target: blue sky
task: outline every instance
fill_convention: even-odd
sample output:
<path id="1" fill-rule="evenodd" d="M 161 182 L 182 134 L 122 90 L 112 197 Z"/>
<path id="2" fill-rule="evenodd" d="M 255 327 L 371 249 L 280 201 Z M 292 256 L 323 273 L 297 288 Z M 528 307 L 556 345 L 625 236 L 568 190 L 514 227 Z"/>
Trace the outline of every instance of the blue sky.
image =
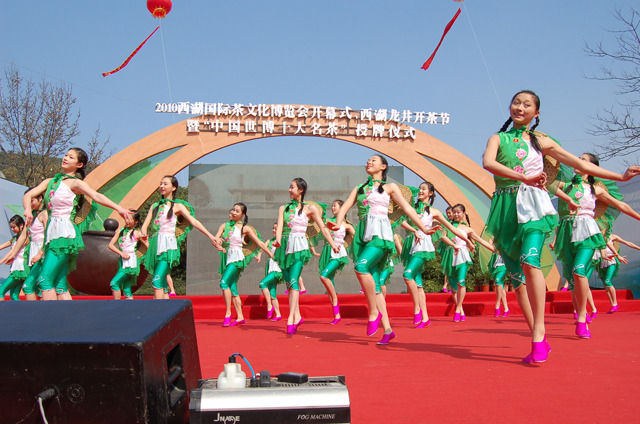
<path id="1" fill-rule="evenodd" d="M 441 139 L 479 163 L 487 138 L 500 127 L 508 115 L 507 105 L 513 93 L 524 88 L 535 90 L 542 100 L 540 129 L 560 140 L 574 154 L 594 150 L 594 144 L 607 142 L 587 134 L 596 113 L 616 101 L 613 84 L 584 78 L 597 73 L 602 61 L 585 55 L 584 44 L 613 39 L 604 31 L 619 26 L 613 15 L 615 8 L 629 9 L 632 1 L 491 1 L 467 0 L 464 11 L 447 36 L 429 71 L 419 69 L 436 45 L 445 26 L 460 5 L 451 0 L 413 1 L 176 1 L 159 30 L 123 70 L 105 78 L 100 74 L 118 66 L 157 25 L 142 0 L 31 2 L 0 0 L 0 66 L 16 63 L 25 77 L 71 83 L 81 114 L 81 144 L 88 139 L 99 124 L 116 151 L 187 116 L 154 113 L 155 102 L 199 101 L 232 103 L 303 104 L 341 107 L 402 109 L 451 113 L 451 123 L 445 126 L 415 125 L 421 130 Z M 308 138 L 283 138 L 271 142 L 248 142 L 210 155 L 205 160 L 214 163 L 236 163 L 363 164 L 371 152 L 348 143 Z M 602 165 L 620 171 L 620 160 L 610 160 Z"/>

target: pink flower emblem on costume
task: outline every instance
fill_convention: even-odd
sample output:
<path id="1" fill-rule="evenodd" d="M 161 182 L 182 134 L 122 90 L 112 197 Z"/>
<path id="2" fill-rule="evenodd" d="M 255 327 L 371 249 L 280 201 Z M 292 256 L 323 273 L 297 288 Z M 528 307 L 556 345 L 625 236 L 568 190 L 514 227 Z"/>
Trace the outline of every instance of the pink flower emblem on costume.
<path id="1" fill-rule="evenodd" d="M 229 237 L 227 237 L 223 240 L 227 242 L 229 241 Z"/>
<path id="2" fill-rule="evenodd" d="M 581 192 L 577 192 L 575 195 L 576 198 L 579 199 L 583 196 L 583 193 Z"/>
<path id="3" fill-rule="evenodd" d="M 516 156 L 521 160 L 525 157 L 526 157 L 527 153 L 524 149 L 518 149 L 516 152 Z"/>
<path id="4" fill-rule="evenodd" d="M 52 209 L 52 205 L 50 202 L 48 205 L 48 209 L 51 210 Z"/>
<path id="5" fill-rule="evenodd" d="M 160 222 L 157 218 L 154 222 L 155 225 L 159 225 L 160 223 Z"/>
<path id="6" fill-rule="evenodd" d="M 512 169 L 516 172 L 521 173 L 519 174 L 524 174 L 524 168 L 521 166 L 519 165 L 515 167 Z"/>
<path id="7" fill-rule="evenodd" d="M 49 194 L 49 197 L 52 198 L 54 196 L 55 192 L 54 190 L 51 190 Z"/>
<path id="8" fill-rule="evenodd" d="M 288 225 L 287 226 L 290 228 L 294 227 L 292 226 L 294 225 L 290 222 L 286 224 Z"/>
<path id="9" fill-rule="evenodd" d="M 364 199 L 363 202 L 363 206 L 365 206 L 365 207 L 369 205 L 369 203 L 368 199 Z"/>

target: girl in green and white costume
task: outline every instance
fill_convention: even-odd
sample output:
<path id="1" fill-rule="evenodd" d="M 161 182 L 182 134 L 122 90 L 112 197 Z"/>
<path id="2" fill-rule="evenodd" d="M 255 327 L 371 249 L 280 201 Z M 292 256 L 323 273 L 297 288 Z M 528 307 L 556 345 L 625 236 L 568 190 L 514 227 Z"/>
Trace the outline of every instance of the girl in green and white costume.
<path id="1" fill-rule="evenodd" d="M 496 300 L 494 317 L 500 317 L 500 306 L 502 302 L 504 312 L 502 317 L 507 317 L 510 313 L 506 297 L 506 292 L 504 285 L 505 278 L 508 273 L 501 256 L 495 252 L 491 256 L 489 262 L 488 267 L 491 280 L 494 281 Z"/>
<path id="2" fill-rule="evenodd" d="M 32 211 L 34 211 L 34 219 L 31 227 L 28 227 L 29 247 L 29 273 L 23 284 L 22 289 L 25 295 L 26 300 L 33 301 L 42 296 L 42 294 L 37 286 L 37 281 L 43 261 L 44 249 L 44 243 L 46 227 L 48 220 L 48 213 L 46 209 L 43 209 L 44 195 L 32 199 Z"/>
<path id="3" fill-rule="evenodd" d="M 131 210 L 132 216 L 132 220 L 121 230 L 115 233 L 108 246 L 110 250 L 119 255 L 118 265 L 118 271 L 111 281 L 110 285 L 114 300 L 120 300 L 123 294 L 127 300 L 133 300 L 132 288 L 136 283 L 140 270 L 140 261 L 137 257 L 137 252 L 138 243 L 144 243 L 148 248 L 148 241 L 143 237 L 140 228 L 140 213 L 136 210 Z"/>
<path id="4" fill-rule="evenodd" d="M 618 274 L 620 263 L 627 264 L 628 262 L 625 256 L 621 256 L 619 252 L 616 248 L 613 243 L 617 242 L 640 251 L 640 246 L 626 240 L 615 234 L 609 234 L 607 238 L 607 246 L 605 250 L 601 251 L 596 251 L 593 258 L 594 266 L 597 270 L 599 276 L 602 281 L 612 308 L 606 314 L 613 314 L 619 310 L 615 288 L 613 285 L 613 280 Z"/>
<path id="5" fill-rule="evenodd" d="M 546 287 L 540 264 L 540 254 L 546 237 L 557 225 L 557 215 L 545 189 L 547 177 L 543 170 L 543 155 L 548 155 L 561 162 L 599 177 L 616 180 L 627 180 L 640 173 L 640 167 L 631 167 L 623 176 L 583 161 L 566 151 L 550 137 L 533 131 L 539 123 L 540 98 L 529 90 L 517 93 L 511 100 L 509 118 L 498 133 L 490 137 L 483 156 L 483 167 L 493 174 L 496 186 L 485 230 L 493 237 L 495 246 L 501 255 L 511 276 L 521 310 L 532 332 L 531 353 L 522 360 L 527 363 L 546 361 L 550 349 L 545 336 L 544 316 Z M 528 128 L 535 118 L 536 124 Z M 512 122 L 513 129 L 506 131 Z M 524 282 L 527 289 L 521 288 Z"/>
<path id="6" fill-rule="evenodd" d="M 428 261 L 436 258 L 435 252 L 434 241 L 435 232 L 431 235 L 426 234 L 414 226 L 405 221 L 402 225 L 409 233 L 404 243 L 401 258 L 405 267 L 403 276 L 414 305 L 414 319 L 413 324 L 418 328 L 423 328 L 431 324 L 426 305 L 426 296 L 423 288 L 422 273 L 425 269 Z M 418 199 L 414 206 L 416 212 L 425 226 L 430 229 L 438 230 L 439 226 L 433 222 L 438 222 L 451 231 L 464 236 L 466 235 L 449 222 L 440 211 L 432 207 L 435 197 L 435 187 L 430 182 L 424 181 L 419 185 Z"/>
<path id="7" fill-rule="evenodd" d="M 144 259 L 144 264 L 148 271 L 153 273 L 152 286 L 154 290 L 154 299 L 169 299 L 168 292 L 167 278 L 172 267 L 178 264 L 180 257 L 180 246 L 193 227 L 199 230 L 210 239 L 213 245 L 217 247 L 215 238 L 195 217 L 193 207 L 186 201 L 175 198 L 176 192 L 179 186 L 178 181 L 174 176 L 164 176 L 160 183 L 159 189 L 162 199 L 151 206 L 142 228 L 142 239 L 146 238 L 149 234 L 148 230 L 151 229 L 152 234 L 149 239 L 149 247 Z M 176 227 L 178 223 L 178 216 L 189 223 L 180 235 L 176 236 Z"/>
<path id="8" fill-rule="evenodd" d="M 395 254 L 394 235 L 389 218 L 388 212 L 391 199 L 397 203 L 404 212 L 425 234 L 429 234 L 429 229 L 423 224 L 418 215 L 408 202 L 403 197 L 398 185 L 386 182 L 386 176 L 388 165 L 387 159 L 379 155 L 373 155 L 367 162 L 365 169 L 369 177 L 365 183 L 354 188 L 338 213 L 336 223 L 328 223 L 331 229 L 339 228 L 350 208 L 357 204 L 360 221 L 357 226 L 352 247 L 355 259 L 355 271 L 366 298 L 369 311 L 367 330 L 367 335 L 372 335 L 376 333 L 381 322 L 384 329 L 384 334 L 378 344 L 387 345 L 395 336 L 388 317 L 385 298 L 376 286 L 381 269 L 386 264 L 388 256 Z"/>
<path id="9" fill-rule="evenodd" d="M 345 237 L 348 233 L 353 237 L 355 230 L 353 226 L 347 222 L 343 222 L 342 226 L 336 231 L 329 230 L 335 243 L 340 249 L 338 253 L 334 252 L 329 244 L 325 243 L 319 259 L 320 279 L 327 291 L 334 318 L 330 324 L 334 325 L 339 323 L 341 319 L 339 304 L 335 288 L 334 279 L 337 272 L 342 270 L 349 260 L 347 250 L 344 246 Z M 335 216 L 345 202 L 339 199 L 332 202 L 331 209 L 335 217 L 327 219 L 327 222 L 335 222 L 336 218 Z"/>
<path id="10" fill-rule="evenodd" d="M 290 203 L 279 208 L 277 224 L 275 260 L 283 271 L 283 275 L 288 289 L 290 311 L 287 323 L 287 334 L 295 334 L 298 328 L 303 322 L 299 308 L 299 297 L 300 291 L 299 280 L 303 266 L 312 258 L 306 234 L 309 219 L 313 219 L 335 253 L 339 251 L 322 219 L 322 213 L 315 205 L 304 203 L 304 197 L 307 191 L 307 182 L 301 178 L 295 178 L 291 183 L 289 189 Z"/>
<path id="11" fill-rule="evenodd" d="M 237 282 L 241 273 L 257 254 L 256 250 L 246 256 L 243 251 L 244 237 L 248 237 L 272 258 L 273 255 L 267 246 L 262 241 L 259 235 L 252 227 L 248 225 L 247 206 L 243 203 L 236 203 L 230 211 L 230 220 L 220 226 L 215 236 L 216 244 L 220 250 L 220 264 L 218 272 L 221 276 L 220 285 L 225 303 L 226 311 L 222 326 L 224 327 L 240 325 L 245 323 L 241 301 L 237 288 Z M 232 301 L 237 314 L 237 319 L 231 323 L 231 305 Z"/>
<path id="12" fill-rule="evenodd" d="M 472 264 L 471 252 L 475 251 L 475 246 L 456 235 L 451 241 L 454 245 L 454 254 L 452 258 L 451 269 L 448 279 L 454 294 L 454 298 L 456 305 L 453 322 L 462 322 L 466 321 L 466 316 L 463 309 L 463 302 L 466 295 L 466 277 Z M 471 227 L 465 206 L 461 204 L 455 204 L 452 209 L 453 225 L 458 231 L 462 231 L 468 239 L 478 243 L 492 252 L 494 251 L 493 245 L 479 237 Z M 448 236 L 442 236 L 442 240 L 447 242 Z"/>
<path id="13" fill-rule="evenodd" d="M 575 294 L 578 317 L 575 332 L 579 338 L 590 338 L 591 334 L 586 321 L 587 311 L 586 307 L 589 288 L 587 271 L 592 270 L 592 259 L 596 250 L 600 250 L 606 248 L 606 242 L 595 219 L 596 200 L 604 202 L 640 221 L 640 215 L 627 204 L 613 196 L 603 187 L 595 184 L 595 178 L 576 168 L 576 175 L 570 184 L 560 183 L 558 189 L 559 197 L 571 204 L 575 213 L 569 215 L 563 220 L 565 225 L 559 228 L 554 249 L 565 266 L 571 270 L 574 278 Z M 600 164 L 598 158 L 594 154 L 586 153 L 580 156 L 580 160 L 596 165 Z M 564 203 L 559 206 L 566 208 Z"/>
<path id="14" fill-rule="evenodd" d="M 44 203 L 49 213 L 49 218 L 46 230 L 44 257 L 37 283 L 44 300 L 71 300 L 66 278 L 69 271 L 75 270 L 75 262 L 79 251 L 85 249 L 81 234 L 87 230 L 95 215 L 97 208 L 96 203 L 115 210 L 128 222 L 130 218 L 130 212 L 93 189 L 83 180 L 85 176 L 85 169 L 88 162 L 88 157 L 85 151 L 79 148 L 72 148 L 65 154 L 61 164 L 62 172 L 53 177 L 42 182 L 23 196 L 24 215 L 26 219 L 27 226 L 31 226 L 33 222 L 33 217 L 31 205 L 32 199 L 44 194 Z M 94 201 L 86 218 L 79 226 L 75 222 L 76 214 L 87 200 L 85 196 Z"/>
<path id="15" fill-rule="evenodd" d="M 10 274 L 0 286 L 0 301 L 4 301 L 5 292 L 9 291 L 11 300 L 18 301 L 21 288 L 23 283 L 29 272 L 28 261 L 29 255 L 27 229 L 24 220 L 20 215 L 15 215 L 9 220 L 10 228 L 14 235 L 11 240 L 0 245 L 0 250 L 11 246 L 10 251 L 0 260 L 0 264 L 10 263 Z"/>
<path id="16" fill-rule="evenodd" d="M 281 268 L 273 258 L 270 258 L 265 264 L 265 277 L 260 281 L 259 286 L 263 293 L 267 307 L 267 319 L 271 319 L 271 321 L 279 321 L 282 319 L 277 298 L 277 285 L 285 282 L 284 279 Z M 274 244 L 276 240 L 277 228 L 277 223 L 274 223 L 272 228 L 273 236 L 274 237 L 267 242 L 267 247 L 272 254 L 275 254 L 276 248 Z M 261 258 L 262 251 L 258 254 L 258 258 Z"/>

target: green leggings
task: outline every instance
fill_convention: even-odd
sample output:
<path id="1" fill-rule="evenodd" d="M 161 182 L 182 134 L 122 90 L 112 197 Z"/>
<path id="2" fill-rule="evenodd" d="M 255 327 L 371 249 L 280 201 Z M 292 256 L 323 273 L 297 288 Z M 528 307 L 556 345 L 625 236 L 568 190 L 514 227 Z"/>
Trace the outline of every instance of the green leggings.
<path id="1" fill-rule="evenodd" d="M 283 274 L 288 291 L 289 290 L 299 290 L 299 280 L 304 264 L 302 261 L 295 261 L 290 267 L 285 270 L 283 270 Z"/>
<path id="2" fill-rule="evenodd" d="M 0 285 L 0 295 L 4 300 L 5 292 L 9 291 L 11 300 L 18 301 L 20 292 L 24 279 L 20 278 L 16 278 L 9 275 L 5 281 Z"/>
<path id="3" fill-rule="evenodd" d="M 37 282 L 40 272 L 42 265 L 42 259 L 33 265 L 30 269 L 29 275 L 28 275 L 23 284 L 23 290 L 25 294 L 36 294 L 41 297 L 41 293 L 38 289 Z"/>
<path id="4" fill-rule="evenodd" d="M 237 266 L 232 263 L 227 265 L 226 265 L 220 281 L 220 286 L 222 290 L 231 290 L 232 296 L 238 296 L 239 294 L 237 288 L 238 277 L 240 273 L 240 271 Z"/>
<path id="5" fill-rule="evenodd" d="M 423 284 L 421 276 L 421 271 L 423 266 L 426 261 L 424 259 L 417 257 L 412 257 L 409 262 L 403 274 L 403 278 L 407 280 L 414 280 L 417 286 L 418 287 L 422 288 Z"/>
<path id="6" fill-rule="evenodd" d="M 326 265 L 325 269 L 320 272 L 320 276 L 330 279 L 333 285 L 335 286 L 334 279 L 336 273 L 339 268 L 340 268 L 341 264 L 338 260 L 330 260 L 328 264 Z"/>
<path id="7" fill-rule="evenodd" d="M 615 264 L 616 265 L 611 265 L 606 268 L 606 271 L 603 279 L 602 280 L 605 287 L 611 287 L 613 286 L 612 281 L 619 265 Z"/>
<path id="8" fill-rule="evenodd" d="M 526 235 L 522 242 L 521 254 L 518 262 L 514 260 L 503 252 L 499 252 L 502 257 L 506 267 L 510 275 L 514 289 L 525 283 L 524 274 L 522 268 L 522 264 L 524 264 L 540 269 L 540 257 L 544 243 L 545 238 L 545 234 L 540 231 L 532 231 Z"/>
<path id="9" fill-rule="evenodd" d="M 57 255 L 50 251 L 46 253 L 42 263 L 40 274 L 37 280 L 38 288 L 42 291 L 54 289 L 57 294 L 63 294 L 68 292 L 67 278 L 69 261 L 70 257 L 67 254 Z"/>
<path id="10" fill-rule="evenodd" d="M 168 292 L 168 288 L 167 277 L 169 275 L 170 269 L 168 261 L 158 261 L 155 267 L 152 282 L 152 287 L 155 289 L 160 289 L 164 291 L 164 292 Z"/>
<path id="11" fill-rule="evenodd" d="M 382 259 L 385 255 L 385 251 L 381 248 L 370 246 L 366 246 L 362 251 L 356 263 L 355 268 L 356 273 L 363 274 L 371 274 L 375 283 L 376 294 L 382 293 L 381 288 L 380 269 L 379 265 Z"/>
<path id="12" fill-rule="evenodd" d="M 456 266 L 452 269 L 453 273 L 448 279 L 451 286 L 454 291 L 458 291 L 458 287 L 466 287 L 466 282 L 465 284 L 467 274 L 469 269 L 469 263 L 465 263 Z"/>
<path id="13" fill-rule="evenodd" d="M 504 286 L 504 279 L 506 275 L 507 271 L 505 270 L 507 269 L 500 271 L 495 274 L 494 281 L 496 285 Z"/>
<path id="14" fill-rule="evenodd" d="M 259 285 L 260 289 L 268 289 L 271 298 L 274 299 L 276 298 L 277 290 L 277 285 L 280 279 L 276 272 L 272 272 L 267 275 L 261 280 Z"/>
<path id="15" fill-rule="evenodd" d="M 138 276 L 131 274 L 126 274 L 121 268 L 111 281 L 110 286 L 112 291 L 122 291 L 125 297 L 129 298 L 133 297 L 132 292 L 132 287 L 136 282 Z"/>
<path id="16" fill-rule="evenodd" d="M 574 257 L 574 261 L 572 270 L 575 275 L 586 277 L 590 270 L 592 258 L 595 251 L 595 249 L 586 249 L 582 248 L 577 250 Z"/>
<path id="17" fill-rule="evenodd" d="M 381 289 L 382 286 L 386 286 L 388 284 L 390 277 L 393 273 L 393 269 L 391 268 L 386 268 L 380 272 L 379 275 L 378 280 L 376 280 L 376 292 Z M 371 275 L 375 275 L 375 272 L 374 274 Z"/>

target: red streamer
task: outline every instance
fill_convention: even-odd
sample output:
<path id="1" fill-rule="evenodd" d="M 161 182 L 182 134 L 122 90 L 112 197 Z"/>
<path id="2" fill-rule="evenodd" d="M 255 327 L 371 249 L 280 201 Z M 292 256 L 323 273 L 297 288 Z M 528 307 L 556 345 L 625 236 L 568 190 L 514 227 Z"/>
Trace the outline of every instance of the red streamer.
<path id="1" fill-rule="evenodd" d="M 421 69 L 427 70 L 430 66 L 432 61 L 433 60 L 445 37 L 460 14 L 462 10 L 459 8 L 454 16 L 445 28 L 442 36 L 437 46 L 427 61 L 422 65 Z"/>
<path id="2" fill-rule="evenodd" d="M 120 66 L 110 72 L 102 73 L 102 76 L 105 77 L 112 74 L 117 72 L 126 66 L 129 62 L 137 53 L 149 39 L 160 27 L 159 25 L 133 52 Z"/>

